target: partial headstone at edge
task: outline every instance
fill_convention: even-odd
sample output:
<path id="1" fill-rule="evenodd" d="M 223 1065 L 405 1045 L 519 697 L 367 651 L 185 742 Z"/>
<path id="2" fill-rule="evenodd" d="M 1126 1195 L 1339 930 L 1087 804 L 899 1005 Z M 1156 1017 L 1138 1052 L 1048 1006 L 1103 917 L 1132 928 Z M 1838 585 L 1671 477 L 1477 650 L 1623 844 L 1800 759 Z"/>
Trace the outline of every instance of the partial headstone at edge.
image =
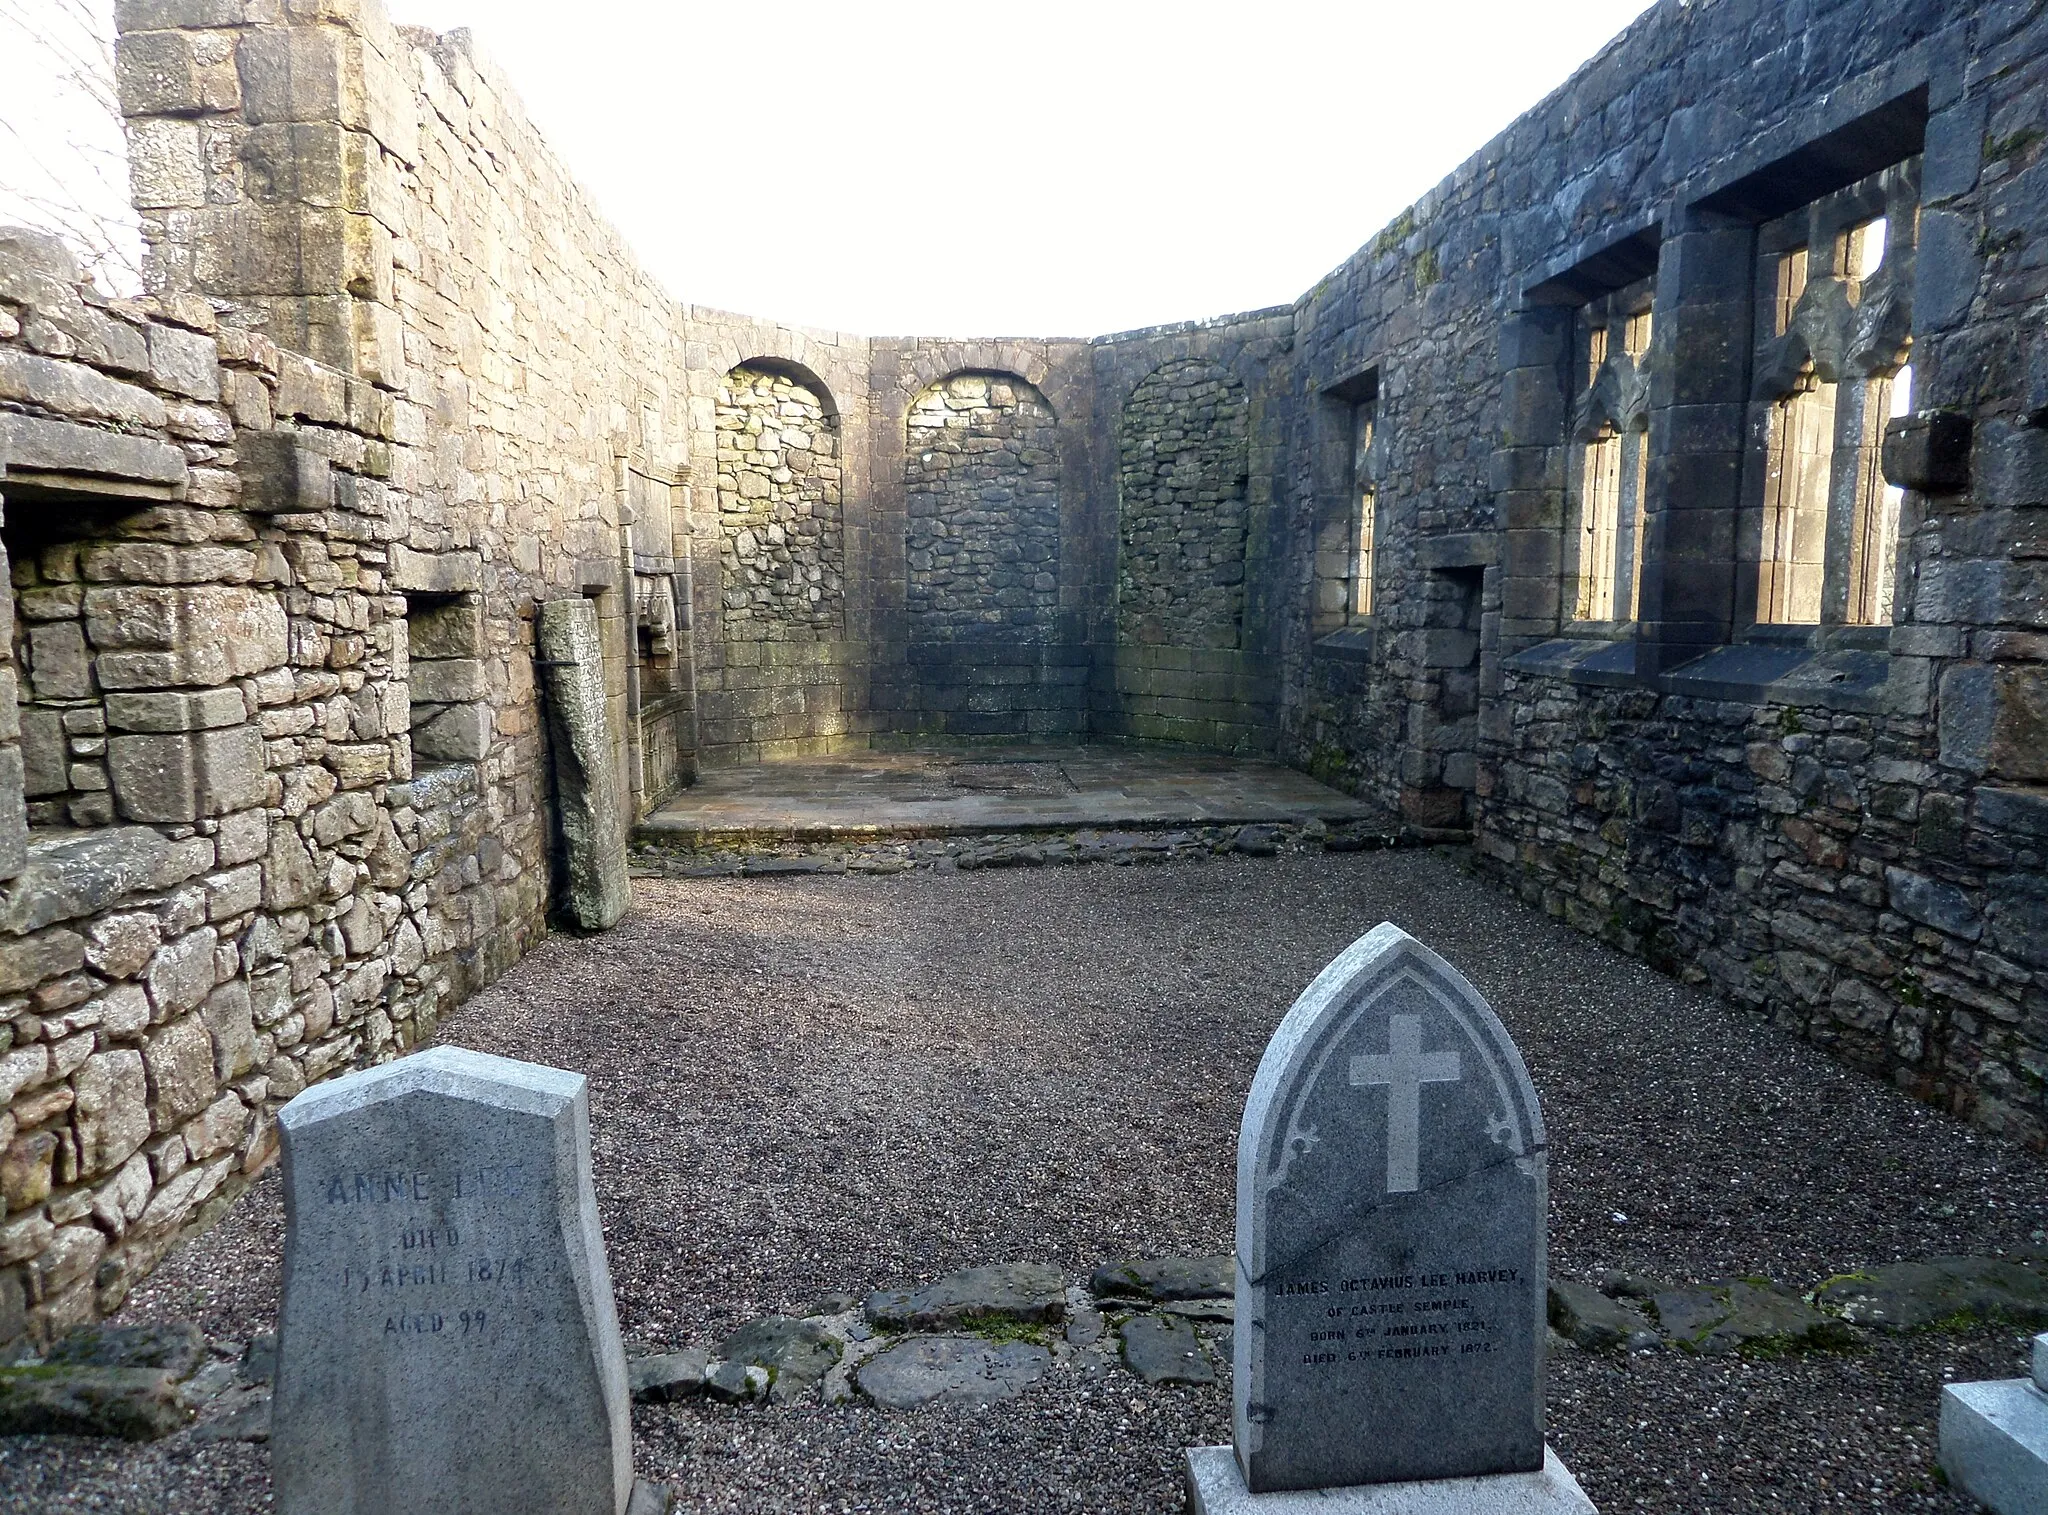
<path id="1" fill-rule="evenodd" d="M 550 1515 L 621 1515 L 633 1490 L 627 1375 L 591 1179 L 586 1081 L 579 1075 L 453 1048 L 438 1048 L 307 1090 L 280 1113 L 288 1226 L 272 1434 L 272 1465 L 280 1515 L 376 1515 L 414 1509 L 461 1515 L 544 1509 Z"/>
<path id="2" fill-rule="evenodd" d="M 579 596 L 543 602 L 536 615 L 536 640 L 546 678 L 548 719 L 552 738 L 558 823 L 565 855 L 567 913 L 584 930 L 607 930 L 622 919 L 631 901 L 625 849 L 626 828 L 617 795 L 614 748 L 607 719 L 601 639 L 595 607 L 588 598 Z"/>
<path id="3" fill-rule="evenodd" d="M 1196 1449 L 1188 1454 L 1189 1503 L 1197 1512 L 1258 1511 L 1295 1490 L 1343 1491 L 1343 1510 L 1421 1510 L 1475 1479 L 1502 1514 L 1589 1515 L 1593 1507 L 1544 1442 L 1542 1399 L 1546 1301 L 1547 1139 L 1537 1095 L 1514 1043 L 1483 997 L 1442 958 L 1392 925 L 1381 925 L 1341 954 L 1298 999 L 1268 1044 L 1247 1103 L 1239 1143 L 1232 1449 Z"/>

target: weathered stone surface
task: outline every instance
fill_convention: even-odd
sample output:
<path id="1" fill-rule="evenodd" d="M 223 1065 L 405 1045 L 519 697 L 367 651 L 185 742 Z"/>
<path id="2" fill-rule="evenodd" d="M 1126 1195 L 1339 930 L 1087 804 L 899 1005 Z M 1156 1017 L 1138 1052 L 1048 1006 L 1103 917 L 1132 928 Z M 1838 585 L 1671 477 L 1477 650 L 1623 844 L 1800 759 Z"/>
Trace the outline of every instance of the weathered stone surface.
<path id="1" fill-rule="evenodd" d="M 188 1322 L 164 1322 L 125 1326 L 87 1326 L 70 1331 L 44 1355 L 46 1364 L 59 1365 L 164 1370 L 179 1380 L 189 1376 L 206 1361 L 206 1342 L 196 1326 Z"/>
<path id="2" fill-rule="evenodd" d="M 1233 1259 L 1224 1257 L 1169 1257 L 1108 1264 L 1096 1269 L 1089 1279 L 1089 1290 L 1099 1298 L 1126 1297 L 1157 1302 L 1232 1298 L 1235 1286 Z"/>
<path id="3" fill-rule="evenodd" d="M 1066 1280 L 1056 1269 L 1036 1263 L 1011 1263 L 964 1269 L 920 1288 L 876 1291 L 865 1300 L 864 1311 L 869 1323 L 883 1329 L 901 1331 L 940 1331 L 957 1329 L 979 1317 L 995 1317 L 1037 1323 L 1063 1320 L 1066 1304 Z"/>
<path id="4" fill-rule="evenodd" d="M 1341 954 L 1297 1000 L 1266 1050 L 1246 1108 L 1239 1150 L 1233 1398 L 1237 1453 L 1252 1492 L 1535 1471 L 1543 1467 L 1542 1391 L 1548 1146 L 1539 1103 L 1513 1042 L 1483 999 L 1448 963 L 1391 925 L 1381 925 Z M 1379 1428 L 1371 1439 L 1355 1435 L 1361 1422 Z"/>
<path id="5" fill-rule="evenodd" d="M 1119 1332 L 1124 1361 L 1131 1371 L 1147 1383 L 1210 1384 L 1218 1378 L 1196 1332 L 1184 1321 L 1173 1316 L 1143 1315 L 1124 1322 Z"/>
<path id="6" fill-rule="evenodd" d="M 1748 1349 L 1776 1350 L 1852 1345 L 1854 1338 L 1838 1319 L 1816 1310 L 1791 1292 L 1742 1280 L 1732 1280 L 1656 1293 L 1649 1304 L 1665 1334 L 1679 1347 L 1708 1356 Z"/>
<path id="7" fill-rule="evenodd" d="M 618 923 L 631 903 L 626 867 L 624 818 L 616 795 L 613 742 L 606 717 L 602 652 L 595 609 L 587 598 L 553 600 L 541 606 L 537 616 L 537 645 L 548 662 L 549 723 L 555 755 L 557 817 L 567 855 L 565 904 L 570 917 L 585 930 L 605 930 Z"/>
<path id="8" fill-rule="evenodd" d="M 1952 1485 L 1997 1515 L 2021 1515 L 2048 1506 L 2048 1398 L 2026 1379 L 1943 1385 L 1939 1424 L 1940 1466 Z"/>
<path id="9" fill-rule="evenodd" d="M 265 750 L 260 731 L 251 725 L 226 729 L 112 737 L 108 743 L 108 766 L 119 811 L 126 819 L 155 822 L 185 822 L 222 815 L 261 803 L 265 792 Z"/>
<path id="10" fill-rule="evenodd" d="M 1249 1491 L 1230 1447 L 1189 1449 L 1185 1459 L 1188 1515 L 1264 1515 L 1268 1512 L 1312 1507 L 1321 1515 L 1596 1515 L 1595 1507 L 1554 1452 L 1547 1453 L 1544 1468 L 1535 1472 L 1437 1481 L 1392 1483 L 1320 1490 L 1296 1495 L 1259 1495 Z"/>
<path id="11" fill-rule="evenodd" d="M 686 1349 L 679 1352 L 629 1359 L 627 1364 L 630 1394 L 635 1402 L 666 1403 L 703 1395 L 709 1365 L 708 1354 L 701 1349 Z"/>
<path id="12" fill-rule="evenodd" d="M 1120 549 L 1117 606 L 1121 636 L 1127 642 L 1222 648 L 1237 648 L 1241 636 L 1246 575 L 1248 444 L 1247 397 L 1242 383 L 1214 361 L 1181 357 L 1165 363 L 1141 380 L 1124 406 L 1118 424 Z"/>
<path id="13" fill-rule="evenodd" d="M 447 1047 L 309 1089 L 282 1111 L 288 1231 L 272 1434 L 280 1511 L 293 1515 L 430 1505 L 464 1515 L 527 1507 L 615 1515 L 632 1488 L 628 1385 L 590 1174 L 587 1098 L 582 1077 Z"/>
<path id="14" fill-rule="evenodd" d="M 823 1326 L 812 1320 L 770 1315 L 753 1321 L 720 1345 L 717 1355 L 725 1360 L 767 1369 L 771 1380 L 771 1399 L 778 1403 L 793 1400 L 817 1385 L 840 1359 L 841 1345 Z"/>
<path id="15" fill-rule="evenodd" d="M 1052 1354 L 1044 1347 L 1017 1341 L 994 1343 L 975 1336 L 914 1337 L 886 1349 L 859 1367 L 857 1378 L 861 1391 L 884 1408 L 906 1410 L 933 1403 L 956 1404 L 993 1403 L 1013 1399 L 1038 1382 L 1050 1364 Z"/>
<path id="16" fill-rule="evenodd" d="M 1618 1349 L 1654 1332 L 1648 1319 L 1632 1308 L 1587 1285 L 1552 1278 L 1548 1287 L 1547 1316 L 1553 1329 L 1581 1348 L 1597 1351 Z"/>
<path id="17" fill-rule="evenodd" d="M 2024 1325 L 2048 1324 L 2048 1262 L 2035 1258 L 1949 1257 L 1888 1265 L 1864 1274 L 1845 1275 L 1827 1281 L 1813 1293 L 1816 1305 L 1852 1325 L 1882 1330 L 1911 1331 L 1951 1323 L 2003 1321 Z"/>
<path id="18" fill-rule="evenodd" d="M 0 1368 L 0 1434 L 102 1436 L 137 1441 L 157 1439 L 182 1428 L 192 1417 L 178 1394 L 176 1375 L 157 1369 L 120 1367 L 28 1366 Z"/>
<path id="19" fill-rule="evenodd" d="M 828 415 L 819 395 L 789 375 L 743 365 L 727 374 L 720 387 L 716 420 L 723 622 L 728 640 L 835 640 L 843 632 L 845 555 L 837 417 Z"/>

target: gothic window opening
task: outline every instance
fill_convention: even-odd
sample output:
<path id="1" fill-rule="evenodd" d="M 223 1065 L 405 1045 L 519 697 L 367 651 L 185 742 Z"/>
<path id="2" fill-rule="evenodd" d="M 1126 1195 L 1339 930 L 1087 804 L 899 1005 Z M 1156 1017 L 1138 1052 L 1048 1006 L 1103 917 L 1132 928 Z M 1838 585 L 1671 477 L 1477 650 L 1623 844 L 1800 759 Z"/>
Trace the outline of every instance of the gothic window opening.
<path id="1" fill-rule="evenodd" d="M 1771 412 L 1765 487 L 1764 522 L 1758 620 L 1770 624 L 1816 624 L 1820 621 L 1838 386 L 1820 381 L 1809 370 L 1800 389 L 1778 401 Z"/>
<path id="2" fill-rule="evenodd" d="M 1917 158 L 1813 202 L 1759 229 L 1760 272 L 1753 446 L 1754 474 L 1755 623 L 1760 626 L 1821 627 L 1886 626 L 1892 621 L 1902 494 L 1883 479 L 1880 454 L 1886 422 L 1911 407 L 1911 289 L 1918 221 Z"/>
<path id="3" fill-rule="evenodd" d="M 1639 613 L 1642 558 L 1648 519 L 1648 379 L 1655 328 L 1652 309 L 1653 281 L 1647 279 L 1586 304 L 1579 320 L 1583 386 L 1575 400 L 1572 425 L 1573 461 L 1568 483 L 1570 519 L 1575 525 L 1566 559 L 1574 621 L 1588 623 L 1631 623 Z"/>

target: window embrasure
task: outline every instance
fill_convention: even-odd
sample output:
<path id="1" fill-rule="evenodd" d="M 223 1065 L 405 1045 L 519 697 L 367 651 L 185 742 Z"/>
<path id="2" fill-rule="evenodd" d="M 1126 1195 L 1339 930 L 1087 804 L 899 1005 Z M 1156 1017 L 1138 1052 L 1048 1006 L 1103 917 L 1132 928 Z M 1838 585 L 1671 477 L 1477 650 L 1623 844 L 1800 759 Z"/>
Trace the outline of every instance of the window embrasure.
<path id="1" fill-rule="evenodd" d="M 1578 319 L 1581 388 L 1573 400 L 1568 519 L 1574 524 L 1565 566 L 1574 581 L 1573 620 L 1606 624 L 1634 620 L 1639 610 L 1642 550 L 1647 534 L 1648 445 L 1648 372 L 1654 329 L 1651 280 L 1645 280 L 1584 305 Z"/>
<path id="2" fill-rule="evenodd" d="M 1885 423 L 1911 408 L 1910 301 L 1918 217 L 1917 158 L 1812 203 L 1760 229 L 1753 444 L 1761 491 L 1754 502 L 1755 620 L 1761 626 L 1883 626 L 1892 620 L 1901 493 L 1883 481 L 1880 458 Z"/>

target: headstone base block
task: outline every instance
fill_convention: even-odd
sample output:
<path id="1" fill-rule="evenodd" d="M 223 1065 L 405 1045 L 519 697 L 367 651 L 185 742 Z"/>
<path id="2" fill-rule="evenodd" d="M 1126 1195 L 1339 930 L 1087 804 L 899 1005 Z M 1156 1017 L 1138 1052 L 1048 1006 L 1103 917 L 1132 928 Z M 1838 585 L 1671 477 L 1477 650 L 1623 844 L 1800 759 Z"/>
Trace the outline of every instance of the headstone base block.
<path id="1" fill-rule="evenodd" d="M 1596 1508 L 1552 1449 L 1546 1448 L 1544 1468 L 1539 1472 L 1456 1479 L 1380 1484 L 1259 1494 L 1248 1491 L 1231 1446 L 1192 1448 L 1184 1454 L 1189 1515 L 1368 1515 L 1597 1515 Z"/>
<path id="2" fill-rule="evenodd" d="M 2048 1509 L 2048 1396 L 2026 1379 L 1949 1384 L 1943 1388 L 1939 1425 L 1939 1461 L 1953 1485 L 1999 1515 L 2023 1515 Z"/>

